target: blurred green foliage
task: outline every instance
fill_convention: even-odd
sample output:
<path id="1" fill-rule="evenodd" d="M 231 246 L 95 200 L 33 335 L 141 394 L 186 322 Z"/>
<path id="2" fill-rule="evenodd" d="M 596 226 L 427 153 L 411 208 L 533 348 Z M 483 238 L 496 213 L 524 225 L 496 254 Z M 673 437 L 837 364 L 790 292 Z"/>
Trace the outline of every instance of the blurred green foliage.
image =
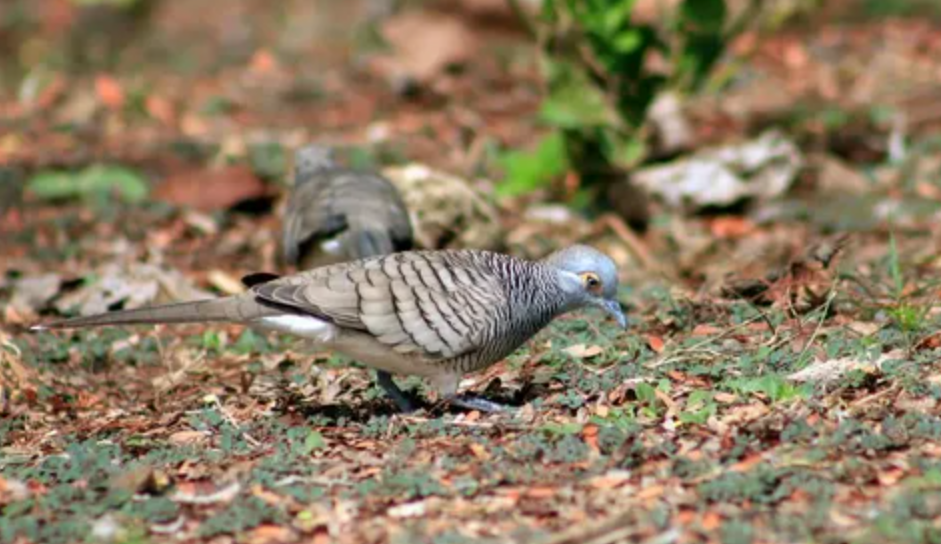
<path id="1" fill-rule="evenodd" d="M 505 181 L 497 187 L 498 196 L 515 196 L 529 192 L 551 181 L 556 176 L 566 171 L 568 167 L 563 138 L 559 133 L 553 133 L 539 142 L 532 152 L 510 151 L 500 157 L 500 162 L 506 172 Z"/>
<path id="2" fill-rule="evenodd" d="M 39 172 L 27 181 L 27 191 L 36 197 L 45 200 L 81 200 L 99 203 L 115 198 L 128 203 L 141 203 L 146 199 L 149 189 L 147 182 L 139 173 L 123 167 L 108 165 L 93 165 L 76 172 L 50 171 Z"/>
<path id="3" fill-rule="evenodd" d="M 571 168 L 580 173 L 585 187 L 611 173 L 631 168 L 644 161 L 648 153 L 644 128 L 648 111 L 658 95 L 667 89 L 692 93 L 703 86 L 734 35 L 741 30 L 742 25 L 729 21 L 725 0 L 683 0 L 667 20 L 654 24 L 638 21 L 634 14 L 636 0 L 546 0 L 533 26 L 541 52 L 541 67 L 548 91 L 539 111 L 539 119 L 554 130 L 529 153 L 510 152 L 503 161 L 506 173 L 502 194 L 511 195 L 544 186 Z M 548 150 L 556 150 L 560 143 L 565 156 L 546 161 Z"/>

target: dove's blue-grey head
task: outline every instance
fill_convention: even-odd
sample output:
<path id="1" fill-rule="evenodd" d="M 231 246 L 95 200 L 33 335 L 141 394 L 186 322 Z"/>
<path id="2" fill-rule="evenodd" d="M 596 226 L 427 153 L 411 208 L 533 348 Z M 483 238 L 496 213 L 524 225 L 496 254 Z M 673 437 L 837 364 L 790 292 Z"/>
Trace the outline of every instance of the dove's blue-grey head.
<path id="1" fill-rule="evenodd" d="M 605 254 L 591 247 L 584 245 L 575 245 L 555 252 L 545 258 L 544 262 L 559 270 L 563 288 L 570 297 L 569 309 L 588 306 L 593 306 L 601 308 L 614 318 L 623 327 L 627 327 L 627 322 L 617 298 L 618 284 L 617 268 L 613 260 Z"/>
<path id="2" fill-rule="evenodd" d="M 337 166 L 333 151 L 330 147 L 314 144 L 298 149 L 295 155 L 295 184 L 299 185 L 310 179 L 313 175 L 323 171 L 335 168 Z"/>

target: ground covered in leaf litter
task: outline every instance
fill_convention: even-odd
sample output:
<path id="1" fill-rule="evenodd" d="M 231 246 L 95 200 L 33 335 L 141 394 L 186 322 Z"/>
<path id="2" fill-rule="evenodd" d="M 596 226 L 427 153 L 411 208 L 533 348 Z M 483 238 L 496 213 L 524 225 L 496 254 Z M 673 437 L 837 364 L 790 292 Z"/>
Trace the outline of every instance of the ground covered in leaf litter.
<path id="1" fill-rule="evenodd" d="M 612 250 L 623 267 L 633 328 L 625 334 L 592 314 L 560 319 L 524 349 L 467 384 L 491 398 L 519 407 L 514 416 L 452 413 L 433 406 L 414 416 L 397 416 L 366 373 L 284 337 L 266 337 L 231 326 L 184 326 L 30 335 L 22 328 L 57 307 L 115 302 L 95 289 L 90 273 L 127 287 L 121 296 L 144 292 L 157 301 L 191 287 L 229 293 L 241 273 L 276 269 L 277 217 L 263 210 L 211 201 L 201 213 L 155 203 L 128 205 L 53 205 L 27 195 L 24 206 L 4 210 L 2 348 L 0 539 L 65 543 L 86 538 L 120 541 L 403 542 L 933 542 L 941 531 L 941 380 L 938 369 L 938 227 L 913 202 L 939 203 L 937 147 L 917 148 L 914 162 L 889 166 L 878 137 L 846 142 L 856 125 L 838 131 L 796 114 L 790 119 L 809 147 L 831 152 L 794 195 L 803 207 L 789 219 L 764 224 L 755 215 L 690 218 L 664 213 L 641 238 L 610 218 L 559 226 L 532 220 L 516 202 L 501 210 L 511 251 L 533 255 L 580 237 Z M 129 88 L 110 76 L 66 93 L 65 104 L 93 101 L 94 116 L 72 120 L 99 135 L 50 131 L 43 112 L 23 111 L 21 120 L 44 146 L 4 139 L 4 149 L 30 172 L 57 164 L 84 165 L 90 157 L 153 171 L 164 200 L 205 204 L 186 187 L 212 172 L 222 180 L 242 176 L 248 200 L 280 193 L 277 186 L 255 184 L 263 164 L 243 134 L 280 123 L 263 93 L 248 98 L 236 87 L 196 86 L 220 108 L 188 112 L 162 107 L 160 85 L 145 101 L 151 119 L 136 118 L 111 107 Z M 532 81 L 490 66 L 486 82 L 524 91 L 503 94 L 480 91 L 476 72 L 438 80 L 458 99 L 392 108 L 379 124 L 393 145 L 374 146 L 452 170 L 473 162 L 474 135 L 515 144 L 532 130 L 504 100 L 533 110 Z M 783 36 L 755 57 L 792 86 L 782 104 L 808 91 L 829 101 L 840 97 L 839 80 L 793 37 Z M 357 141 L 388 93 L 371 87 L 371 94 L 336 94 L 325 104 L 307 105 L 336 137 Z M 890 218 L 825 213 L 850 176 L 860 177 L 856 154 L 882 161 L 871 170 L 877 180 L 853 207 L 873 201 L 893 204 Z M 242 158 L 221 175 L 199 145 L 169 154 L 155 140 L 201 136 Z M 822 35 L 826 47 L 904 36 L 918 36 L 921 23 Z M 247 74 L 279 68 L 259 52 L 242 72 L 220 76 L 223 83 L 252 81 Z M 883 49 L 912 64 L 928 62 L 902 45 Z M 451 134 L 460 153 L 443 157 L 439 148 Z M 763 113 L 783 106 L 738 99 Z M 847 217 L 858 221 L 851 236 L 837 235 Z M 835 155 L 851 166 L 830 177 Z M 704 132 L 740 129 L 703 121 Z M 83 108 L 63 106 L 52 115 L 77 115 Z M 48 277 L 24 291 L 20 278 Z M 350 85 L 340 76 L 327 85 Z"/>

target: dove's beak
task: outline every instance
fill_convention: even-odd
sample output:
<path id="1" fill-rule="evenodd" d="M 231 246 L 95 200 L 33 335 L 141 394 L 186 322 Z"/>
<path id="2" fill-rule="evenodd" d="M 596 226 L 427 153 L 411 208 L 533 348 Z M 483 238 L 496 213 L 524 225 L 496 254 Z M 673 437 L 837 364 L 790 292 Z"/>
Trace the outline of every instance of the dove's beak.
<path id="1" fill-rule="evenodd" d="M 620 303 L 616 300 L 605 300 L 602 304 L 603 309 L 611 316 L 615 319 L 622 328 L 627 328 L 628 323 L 627 319 L 622 310 Z"/>

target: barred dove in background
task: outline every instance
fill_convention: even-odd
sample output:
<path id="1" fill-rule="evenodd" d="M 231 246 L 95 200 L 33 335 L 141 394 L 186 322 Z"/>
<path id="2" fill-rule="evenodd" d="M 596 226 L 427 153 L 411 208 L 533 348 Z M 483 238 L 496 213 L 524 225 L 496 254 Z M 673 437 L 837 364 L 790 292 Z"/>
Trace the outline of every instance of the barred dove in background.
<path id="1" fill-rule="evenodd" d="M 406 206 L 396 188 L 387 180 L 376 173 L 346 169 L 336 163 L 330 149 L 322 146 L 310 145 L 297 151 L 295 158 L 295 180 L 284 219 L 283 236 L 283 253 L 286 261 L 305 269 L 413 249 L 413 234 Z"/>
<path id="2" fill-rule="evenodd" d="M 541 261 L 530 261 L 496 253 L 474 250 L 410 251 L 332 265 L 280 278 L 266 274 L 249 275 L 244 281 L 252 287 L 244 294 L 223 298 L 107 313 L 35 326 L 34 330 L 90 327 L 109 325 L 222 321 L 241 323 L 298 335 L 386 373 L 424 376 L 454 406 L 494 412 L 503 407 L 488 400 L 456 393 L 463 374 L 483 369 L 508 356 L 556 317 L 571 310 L 593 306 L 603 309 L 625 327 L 626 321 L 616 297 L 618 281 L 615 263 L 606 255 L 588 246 L 577 245 L 555 252 Z M 405 396 L 392 396 L 402 410 L 413 408 Z"/>
<path id="3" fill-rule="evenodd" d="M 331 149 L 320 145 L 307 145 L 295 153 L 294 184 L 285 214 L 283 230 L 283 254 L 286 261 L 306 269 L 413 249 L 413 233 L 406 206 L 396 188 L 386 179 L 375 173 L 344 169 L 336 163 Z M 387 371 L 378 369 L 377 381 L 386 393 L 402 408 L 410 404 L 407 398 Z"/>

